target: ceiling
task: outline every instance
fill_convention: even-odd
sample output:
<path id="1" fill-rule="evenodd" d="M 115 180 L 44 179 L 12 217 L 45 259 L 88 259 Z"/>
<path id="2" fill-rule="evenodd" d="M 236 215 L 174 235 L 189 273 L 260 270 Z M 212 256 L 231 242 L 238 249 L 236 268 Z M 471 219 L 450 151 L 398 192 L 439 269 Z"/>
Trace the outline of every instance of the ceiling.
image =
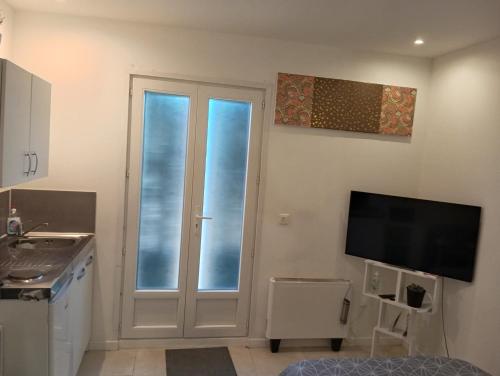
<path id="1" fill-rule="evenodd" d="M 415 56 L 432 57 L 495 37 L 500 35 L 500 0 L 7 0 L 14 8 L 19 9 L 143 22 L 173 26 L 281 39 L 295 41 L 371 50 Z M 412 43 L 418 36 L 426 40 L 424 45 L 416 46 Z"/>

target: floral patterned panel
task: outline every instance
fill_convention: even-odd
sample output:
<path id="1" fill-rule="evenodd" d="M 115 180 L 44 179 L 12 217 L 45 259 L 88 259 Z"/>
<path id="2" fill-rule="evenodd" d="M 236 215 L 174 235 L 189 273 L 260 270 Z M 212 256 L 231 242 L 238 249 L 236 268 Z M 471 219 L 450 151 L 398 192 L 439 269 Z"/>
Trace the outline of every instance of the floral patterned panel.
<path id="1" fill-rule="evenodd" d="M 406 136 L 410 136 L 412 133 L 413 119 L 414 114 L 417 90 L 412 88 L 408 88 L 392 86 L 384 86 L 383 92 L 380 121 L 380 128 L 379 133 Z"/>
<path id="2" fill-rule="evenodd" d="M 311 117 L 313 101 L 314 83 L 314 77 L 294 74 L 278 73 L 278 79 L 275 118 L 275 124 L 280 125 L 291 125 L 307 127 L 311 127 Z"/>

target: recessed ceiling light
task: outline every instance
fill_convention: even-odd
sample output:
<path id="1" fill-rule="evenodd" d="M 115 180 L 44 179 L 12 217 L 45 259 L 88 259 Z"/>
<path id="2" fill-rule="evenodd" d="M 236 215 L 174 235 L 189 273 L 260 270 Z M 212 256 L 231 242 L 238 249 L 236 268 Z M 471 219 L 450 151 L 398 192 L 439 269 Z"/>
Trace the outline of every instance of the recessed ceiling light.
<path id="1" fill-rule="evenodd" d="M 424 40 L 420 38 L 417 38 L 414 42 L 415 45 L 420 45 L 424 44 Z"/>

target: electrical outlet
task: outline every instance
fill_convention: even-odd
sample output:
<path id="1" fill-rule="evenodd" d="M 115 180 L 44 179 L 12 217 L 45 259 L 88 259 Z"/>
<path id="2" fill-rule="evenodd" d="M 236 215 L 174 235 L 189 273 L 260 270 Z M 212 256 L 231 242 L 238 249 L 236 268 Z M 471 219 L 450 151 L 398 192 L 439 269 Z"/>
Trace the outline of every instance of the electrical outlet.
<path id="1" fill-rule="evenodd" d="M 290 214 L 288 213 L 281 213 L 279 214 L 280 218 L 279 224 L 282 225 L 288 225 L 289 223 L 290 218 Z"/>

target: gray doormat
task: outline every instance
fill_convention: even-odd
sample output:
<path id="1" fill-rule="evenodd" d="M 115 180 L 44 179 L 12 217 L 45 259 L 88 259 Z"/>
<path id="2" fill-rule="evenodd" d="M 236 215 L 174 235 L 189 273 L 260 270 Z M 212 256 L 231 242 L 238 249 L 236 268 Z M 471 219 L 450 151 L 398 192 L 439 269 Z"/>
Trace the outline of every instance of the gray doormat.
<path id="1" fill-rule="evenodd" d="M 237 376 L 234 366 L 227 347 L 220 347 L 218 348 L 180 349 L 170 350 L 165 350 L 166 360 L 167 376 Z"/>

